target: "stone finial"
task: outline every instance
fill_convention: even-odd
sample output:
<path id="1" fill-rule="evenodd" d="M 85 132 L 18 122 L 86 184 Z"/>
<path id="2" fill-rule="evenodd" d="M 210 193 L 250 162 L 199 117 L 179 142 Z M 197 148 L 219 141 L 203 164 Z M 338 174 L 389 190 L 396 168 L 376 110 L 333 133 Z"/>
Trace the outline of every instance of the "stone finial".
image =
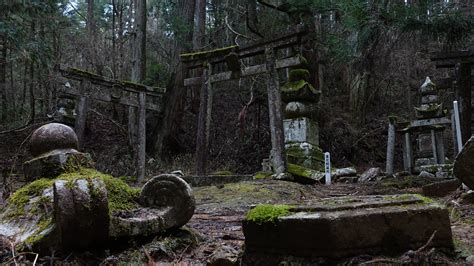
<path id="1" fill-rule="evenodd" d="M 29 145 L 30 151 L 34 158 L 24 163 L 24 172 L 26 180 L 31 181 L 40 177 L 44 177 L 53 178 L 64 172 L 82 167 L 92 167 L 93 163 L 89 154 L 77 152 L 78 144 L 78 139 L 74 131 L 71 127 L 58 123 L 51 123 L 42 126 L 33 132 Z"/>
<path id="2" fill-rule="evenodd" d="M 436 94 L 436 86 L 431 80 L 429 77 L 430 76 L 427 76 L 424 82 L 420 87 L 420 91 L 422 94 L 423 95 L 432 94 Z"/>
<path id="3" fill-rule="evenodd" d="M 78 139 L 74 131 L 71 127 L 58 123 L 51 123 L 42 126 L 35 131 L 33 133 L 29 142 L 29 147 L 31 154 L 35 157 L 53 150 L 57 150 L 78 149 Z"/>

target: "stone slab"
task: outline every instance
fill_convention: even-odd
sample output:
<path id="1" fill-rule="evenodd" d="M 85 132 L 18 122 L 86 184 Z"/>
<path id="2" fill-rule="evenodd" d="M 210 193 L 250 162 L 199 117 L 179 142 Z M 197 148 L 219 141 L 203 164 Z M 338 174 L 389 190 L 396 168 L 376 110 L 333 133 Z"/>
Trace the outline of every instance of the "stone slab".
<path id="1" fill-rule="evenodd" d="M 450 193 L 451 192 L 456 190 L 460 187 L 462 183 L 457 179 L 453 179 L 449 180 L 446 180 L 426 185 L 422 187 L 423 193 L 425 196 L 436 197 L 443 197 Z"/>
<path id="2" fill-rule="evenodd" d="M 324 199 L 302 206 L 297 206 L 290 209 L 290 215 L 279 217 L 274 221 L 260 223 L 244 219 L 243 230 L 245 237 L 245 254 L 281 254 L 302 256 L 341 257 L 365 254 L 397 254 L 416 249 L 424 245 L 436 230 L 434 238 L 429 246 L 452 249 L 453 245 L 449 216 L 447 209 L 418 195 L 406 195 L 343 197 Z"/>
<path id="3" fill-rule="evenodd" d="M 310 119 L 305 117 L 293 119 L 285 119 L 283 122 L 284 126 L 285 142 L 286 144 L 291 143 L 303 143 L 305 142 L 317 146 L 319 145 L 319 134 L 318 123 Z"/>

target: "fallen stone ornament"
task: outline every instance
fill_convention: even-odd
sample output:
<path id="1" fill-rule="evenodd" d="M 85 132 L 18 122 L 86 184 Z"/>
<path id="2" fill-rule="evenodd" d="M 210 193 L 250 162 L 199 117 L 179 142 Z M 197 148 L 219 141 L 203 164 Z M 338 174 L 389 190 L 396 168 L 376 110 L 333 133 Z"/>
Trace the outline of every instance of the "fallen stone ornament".
<path id="1" fill-rule="evenodd" d="M 468 187 L 472 190 L 474 190 L 474 137 L 471 137 L 466 143 L 463 147 L 461 151 L 457 156 L 454 165 L 453 172 L 456 177 L 460 180 Z"/>
<path id="2" fill-rule="evenodd" d="M 245 255 L 261 255 L 278 254 L 302 256 L 327 257 L 343 257 L 364 254 L 397 254 L 416 249 L 426 244 L 431 237 L 430 247 L 435 247 L 453 249 L 453 243 L 448 210 L 445 207 L 419 195 L 413 194 L 400 195 L 350 196 L 324 199 L 299 206 L 277 205 L 260 205 L 249 211 L 243 223 L 243 230 L 245 237 Z"/>
<path id="3" fill-rule="evenodd" d="M 68 167 L 70 156 L 67 161 L 56 164 L 57 169 L 42 168 L 46 176 L 35 176 L 36 180 L 24 186 L 11 195 L 0 214 L 0 235 L 11 238 L 15 243 L 19 243 L 19 249 L 29 248 L 38 252 L 63 251 L 103 246 L 116 239 L 159 234 L 173 228 L 178 228 L 186 224 L 194 214 L 195 202 L 193 193 L 189 185 L 177 175 L 166 174 L 151 178 L 141 189 L 131 187 L 121 180 L 87 167 L 91 161 L 74 160 L 74 167 Z M 58 124 L 50 125 L 33 134 L 31 141 L 32 153 L 40 158 L 45 154 L 70 152 L 76 155 L 77 138 L 70 127 Z M 51 128 L 62 133 L 51 135 Z M 54 143 L 54 137 L 58 137 L 58 143 Z"/>

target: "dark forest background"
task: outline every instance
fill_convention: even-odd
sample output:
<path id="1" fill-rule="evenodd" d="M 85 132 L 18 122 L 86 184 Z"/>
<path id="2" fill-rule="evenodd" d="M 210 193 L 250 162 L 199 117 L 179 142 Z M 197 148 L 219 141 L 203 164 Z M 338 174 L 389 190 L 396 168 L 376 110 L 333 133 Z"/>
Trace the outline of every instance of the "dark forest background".
<path id="1" fill-rule="evenodd" d="M 446 70 L 437 70 L 429 59 L 433 52 L 473 49 L 474 9 L 472 0 L 340 0 L 126 0 L 0 0 L 0 167 L 15 172 L 29 156 L 24 141 L 35 127 L 52 119 L 57 111 L 60 96 L 56 70 L 59 65 L 78 68 L 114 79 L 129 80 L 167 89 L 162 113 L 147 113 L 147 170 L 149 174 L 180 169 L 189 174 L 194 172 L 194 155 L 199 103 L 198 88 L 183 88 L 184 71 L 179 59 L 179 54 L 195 50 L 207 50 L 266 39 L 291 29 L 298 24 L 305 24 L 313 30 L 313 43 L 304 51 L 312 72 L 312 83 L 323 91 L 319 118 L 321 148 L 331 152 L 335 166 L 355 165 L 359 168 L 384 165 L 388 116 L 393 114 L 405 119 L 413 117 L 413 106 L 418 103 L 417 89 L 428 75 L 435 82 L 451 74 Z M 210 170 L 243 173 L 252 173 L 261 169 L 261 160 L 269 156 L 270 144 L 265 76 L 259 76 L 221 84 L 215 88 L 210 147 Z M 117 175 L 134 175 L 133 146 L 129 145 L 127 133 L 128 109 L 118 105 L 93 102 L 88 117 L 84 150 L 92 154 L 98 169 Z M 454 91 L 448 89 L 440 92 L 449 106 Z M 142 51 L 144 55 L 137 64 L 136 51 Z M 138 37 L 142 31 L 146 36 L 143 43 Z"/>

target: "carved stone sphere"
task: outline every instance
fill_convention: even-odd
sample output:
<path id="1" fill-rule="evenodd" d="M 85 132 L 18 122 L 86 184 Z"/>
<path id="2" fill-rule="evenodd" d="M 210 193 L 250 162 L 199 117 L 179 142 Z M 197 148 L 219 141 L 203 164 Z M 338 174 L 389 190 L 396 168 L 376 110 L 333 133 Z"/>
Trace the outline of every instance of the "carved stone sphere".
<path id="1" fill-rule="evenodd" d="M 29 147 L 31 154 L 35 157 L 37 156 L 53 150 L 74 149 L 75 151 L 78 147 L 78 139 L 74 131 L 71 127 L 58 123 L 50 123 L 40 127 L 35 131 L 33 133 L 29 142 Z"/>

